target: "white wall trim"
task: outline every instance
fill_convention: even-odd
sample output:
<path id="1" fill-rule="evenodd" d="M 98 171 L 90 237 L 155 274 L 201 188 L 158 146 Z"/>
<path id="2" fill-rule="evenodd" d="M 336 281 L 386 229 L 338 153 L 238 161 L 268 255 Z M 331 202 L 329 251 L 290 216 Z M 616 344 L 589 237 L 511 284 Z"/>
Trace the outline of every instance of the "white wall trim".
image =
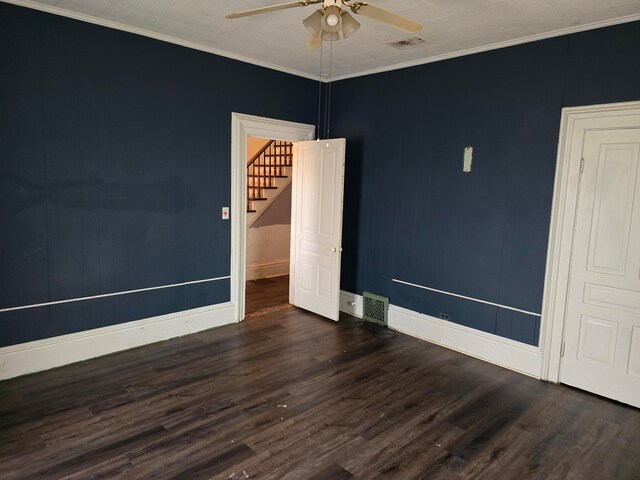
<path id="1" fill-rule="evenodd" d="M 151 38 L 161 41 L 205 52 L 270 69 L 318 81 L 320 77 L 316 74 L 311 74 L 284 66 L 241 55 L 198 43 L 163 34 L 142 28 L 136 27 L 90 15 L 72 11 L 60 7 L 42 4 L 31 0 L 0 0 L 4 2 L 77 20 Z"/>
<path id="2" fill-rule="evenodd" d="M 289 274 L 290 265 L 289 258 L 279 260 L 257 263 L 247 266 L 246 281 L 256 280 L 257 279 L 270 278 Z"/>
<path id="3" fill-rule="evenodd" d="M 53 14 L 115 29 L 198 50 L 247 63 L 322 82 L 329 82 L 328 78 L 290 68 L 280 65 L 245 56 L 156 32 L 85 14 L 50 5 L 46 5 L 30 0 L 0 0 L 4 2 Z M 640 20 L 640 14 L 633 14 L 611 19 L 559 29 L 552 31 L 472 48 L 406 62 L 399 63 L 335 77 L 330 81 L 335 81 L 401 69 L 444 60 L 483 52 L 551 38 Z"/>
<path id="4" fill-rule="evenodd" d="M 218 304 L 130 322 L 11 346 L 0 348 L 0 380 L 45 370 L 177 337 L 228 324 L 233 322 L 233 305 L 229 302 Z"/>
<path id="5" fill-rule="evenodd" d="M 606 118 L 610 128 L 623 128 L 636 125 L 640 114 L 640 101 L 590 106 L 563 108 L 560 129 L 551 218 L 542 309 L 540 346 L 543 355 L 541 379 L 558 382 L 560 377 L 561 358 L 560 354 L 564 331 L 564 324 L 575 219 L 579 186 L 579 172 L 583 138 L 586 131 L 593 128 L 602 128 L 601 118 Z"/>
<path id="6" fill-rule="evenodd" d="M 640 14 L 634 14 L 626 16 L 580 25 L 564 28 L 542 33 L 471 48 L 415 60 L 399 63 L 335 77 L 331 81 L 336 81 L 396 70 L 437 62 L 445 60 L 509 47 L 570 34 L 632 22 L 640 20 Z M 325 82 L 327 81 L 324 77 L 321 81 Z"/>
<path id="7" fill-rule="evenodd" d="M 426 315 L 394 305 L 389 305 L 389 325 L 399 331 L 468 355 L 535 378 L 540 378 L 540 372 L 542 356 L 539 348 L 495 335 Z M 343 312 L 362 317 L 362 296 L 341 290 L 341 300 L 340 307 Z"/>
<path id="8" fill-rule="evenodd" d="M 223 277 L 218 277 L 172 284 L 130 290 L 84 297 L 80 297 L 55 301 L 11 307 L 0 309 L 0 313 L 4 312 L 20 310 L 75 302 L 95 299 L 129 294 L 169 288 L 188 285 L 211 282 L 226 279 L 230 279 L 230 276 L 221 276 Z"/>
<path id="9" fill-rule="evenodd" d="M 247 207 L 246 203 L 247 181 L 246 171 L 247 165 L 247 137 L 251 136 L 271 139 L 292 141 L 313 140 L 315 132 L 315 127 L 310 125 L 243 114 L 233 112 L 231 116 L 231 206 L 230 210 L 231 224 L 231 277 L 230 284 L 231 302 L 234 306 L 234 317 L 237 322 L 245 318 L 246 256 Z M 292 269 L 292 279 L 294 273 Z"/>
<path id="10" fill-rule="evenodd" d="M 362 319 L 363 313 L 363 297 L 359 295 L 349 292 L 341 290 L 340 293 L 340 311 L 357 317 Z"/>
<path id="11" fill-rule="evenodd" d="M 422 289 L 460 298 L 471 301 L 488 305 L 521 313 L 532 316 L 540 317 L 541 314 L 517 308 L 484 300 L 479 299 L 450 292 L 416 284 L 396 279 L 392 279 L 392 281 L 398 283 L 413 287 Z"/>

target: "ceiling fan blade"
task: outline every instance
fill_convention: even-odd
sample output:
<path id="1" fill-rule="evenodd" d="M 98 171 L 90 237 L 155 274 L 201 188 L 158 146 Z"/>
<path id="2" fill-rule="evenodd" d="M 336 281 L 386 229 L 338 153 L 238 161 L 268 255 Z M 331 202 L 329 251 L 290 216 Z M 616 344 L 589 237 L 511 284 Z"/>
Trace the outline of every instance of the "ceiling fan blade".
<path id="1" fill-rule="evenodd" d="M 354 4 L 353 12 L 388 24 L 411 33 L 415 33 L 422 30 L 423 26 L 419 23 L 385 9 L 366 3 L 363 5 Z"/>
<path id="2" fill-rule="evenodd" d="M 321 46 L 322 39 L 322 35 L 316 35 L 310 34 L 306 45 L 306 50 L 311 51 L 315 50 Z"/>
<path id="3" fill-rule="evenodd" d="M 226 15 L 226 18 L 233 19 L 252 15 L 293 8 L 300 7 L 304 7 L 313 4 L 322 3 L 324 0 L 301 0 L 297 1 L 273 5 L 249 10 L 237 12 Z"/>

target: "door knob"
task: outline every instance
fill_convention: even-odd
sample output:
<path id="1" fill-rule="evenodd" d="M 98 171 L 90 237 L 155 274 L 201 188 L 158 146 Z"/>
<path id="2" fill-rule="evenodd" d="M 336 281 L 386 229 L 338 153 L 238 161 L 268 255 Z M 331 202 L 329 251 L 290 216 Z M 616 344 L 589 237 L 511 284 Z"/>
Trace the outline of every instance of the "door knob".
<path id="1" fill-rule="evenodd" d="M 336 248 L 334 247 L 332 247 L 331 250 L 332 252 L 336 252 Z"/>

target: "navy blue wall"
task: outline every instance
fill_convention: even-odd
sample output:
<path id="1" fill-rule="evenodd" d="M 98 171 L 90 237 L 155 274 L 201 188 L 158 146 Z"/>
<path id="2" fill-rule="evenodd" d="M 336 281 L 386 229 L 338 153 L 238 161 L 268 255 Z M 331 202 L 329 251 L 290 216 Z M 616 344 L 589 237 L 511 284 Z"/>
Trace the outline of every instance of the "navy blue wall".
<path id="1" fill-rule="evenodd" d="M 0 3 L 0 308 L 72 298 L 229 275 L 230 224 L 219 219 L 220 207 L 230 203 L 230 112 L 237 111 L 309 123 L 316 122 L 317 83 L 311 81 L 138 36 Z M 348 137 L 342 289 L 358 293 L 366 289 L 391 296 L 392 303 L 432 315 L 447 311 L 455 322 L 536 345 L 540 326 L 536 318 L 392 283 L 395 278 L 533 311 L 540 311 L 561 107 L 640 99 L 640 23 L 633 23 L 336 83 L 332 87 L 332 136 Z M 229 300 L 228 280 L 0 314 L 0 346 L 130 321 Z M 462 174 L 462 149 L 474 145 L 473 173 Z"/>
<path id="2" fill-rule="evenodd" d="M 434 316 L 446 311 L 454 322 L 537 346 L 540 326 L 539 318 L 394 283 L 393 278 L 539 313 L 541 306 L 561 107 L 568 106 L 640 100 L 640 21 L 415 67 L 336 82 L 332 88 L 332 135 L 348 138 L 343 246 L 342 289 L 357 293 L 367 290 L 390 296 L 391 303 Z M 469 175 L 462 172 L 463 150 L 468 144 L 474 147 L 473 171 Z"/>
<path id="3" fill-rule="evenodd" d="M 232 111 L 315 124 L 317 109 L 317 83 L 305 79 L 130 34 L 6 4 L 0 2 L 0 309 L 229 275 L 230 264 L 230 222 L 220 220 L 220 207 L 230 204 L 230 127 Z M 229 281 L 214 282 L 0 314 L 0 345 L 7 345 L 135 320 L 229 300 Z"/>

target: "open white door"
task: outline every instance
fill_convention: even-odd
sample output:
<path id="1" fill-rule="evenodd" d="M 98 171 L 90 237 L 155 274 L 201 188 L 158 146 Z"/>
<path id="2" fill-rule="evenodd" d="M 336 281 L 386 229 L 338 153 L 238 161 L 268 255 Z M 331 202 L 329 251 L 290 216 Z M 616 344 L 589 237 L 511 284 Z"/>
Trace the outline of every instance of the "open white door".
<path id="1" fill-rule="evenodd" d="M 292 241 L 291 252 L 292 270 L 291 303 L 299 307 L 337 321 L 339 314 L 339 302 L 343 198 L 345 154 L 346 139 L 333 139 L 329 140 L 298 142 L 294 150 L 292 220 Z"/>
<path id="2" fill-rule="evenodd" d="M 582 155 L 583 169 L 580 181 L 564 339 L 565 350 L 561 368 L 561 381 L 640 408 L 640 128 L 613 128 L 606 130 L 589 130 L 584 135 Z"/>

